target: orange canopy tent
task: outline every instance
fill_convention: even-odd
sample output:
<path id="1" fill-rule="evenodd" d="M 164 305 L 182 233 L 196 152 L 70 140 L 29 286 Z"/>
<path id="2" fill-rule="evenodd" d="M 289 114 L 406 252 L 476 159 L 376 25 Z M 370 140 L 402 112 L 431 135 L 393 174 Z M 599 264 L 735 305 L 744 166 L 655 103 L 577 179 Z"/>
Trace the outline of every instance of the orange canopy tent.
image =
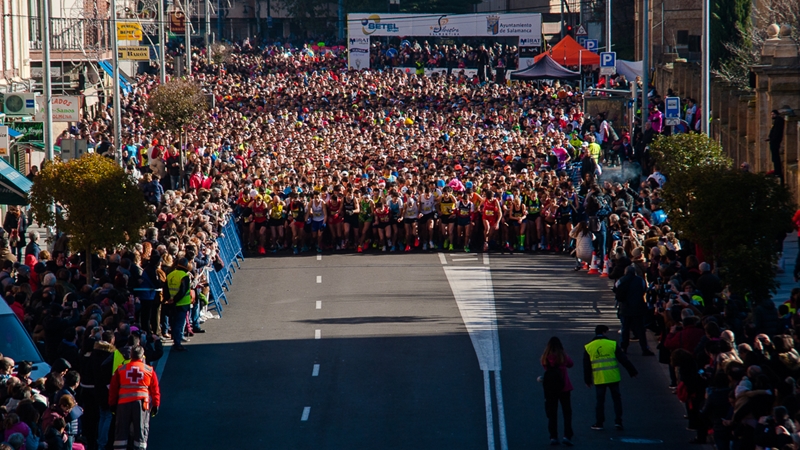
<path id="1" fill-rule="evenodd" d="M 571 37 L 571 36 L 567 35 L 564 38 L 551 48 L 548 52 L 537 55 L 534 59 L 534 63 L 538 62 L 545 54 L 549 54 L 555 62 L 563 66 L 590 65 L 599 65 L 600 61 L 599 55 L 586 49 L 578 43 Z"/>

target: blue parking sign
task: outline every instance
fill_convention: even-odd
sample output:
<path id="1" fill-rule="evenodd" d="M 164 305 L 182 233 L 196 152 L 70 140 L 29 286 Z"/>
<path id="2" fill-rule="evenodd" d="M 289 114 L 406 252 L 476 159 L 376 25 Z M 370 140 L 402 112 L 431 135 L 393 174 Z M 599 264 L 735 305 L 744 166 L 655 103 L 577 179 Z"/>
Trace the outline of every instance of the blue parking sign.
<path id="1" fill-rule="evenodd" d="M 616 67 L 616 52 L 600 52 L 600 67 Z"/>
<path id="2" fill-rule="evenodd" d="M 680 97 L 667 97 L 665 100 L 665 118 L 680 118 Z"/>
<path id="3" fill-rule="evenodd" d="M 601 75 L 612 75 L 616 73 L 616 52 L 600 52 L 600 71 Z"/>
<path id="4" fill-rule="evenodd" d="M 589 50 L 593 52 L 597 52 L 599 48 L 598 45 L 598 40 L 594 39 L 586 39 L 584 47 L 588 50 Z"/>

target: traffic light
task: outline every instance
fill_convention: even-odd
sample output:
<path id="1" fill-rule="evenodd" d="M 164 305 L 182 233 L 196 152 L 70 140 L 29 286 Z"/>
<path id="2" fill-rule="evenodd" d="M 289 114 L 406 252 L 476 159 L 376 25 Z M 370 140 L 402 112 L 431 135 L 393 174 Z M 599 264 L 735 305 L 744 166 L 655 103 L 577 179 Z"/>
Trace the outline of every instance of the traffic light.
<path id="1" fill-rule="evenodd" d="M 571 25 L 565 25 L 564 28 L 565 35 L 568 35 L 574 37 L 573 34 L 573 26 Z"/>

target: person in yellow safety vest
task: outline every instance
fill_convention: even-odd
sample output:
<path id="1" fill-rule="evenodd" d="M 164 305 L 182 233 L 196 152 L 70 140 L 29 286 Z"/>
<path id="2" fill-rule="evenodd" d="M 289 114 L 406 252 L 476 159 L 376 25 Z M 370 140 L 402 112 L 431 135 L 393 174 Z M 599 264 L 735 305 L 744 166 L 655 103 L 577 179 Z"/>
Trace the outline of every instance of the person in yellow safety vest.
<path id="1" fill-rule="evenodd" d="M 638 372 L 615 341 L 608 339 L 604 334 L 610 330 L 606 325 L 598 325 L 595 329 L 595 338 L 585 346 L 584 359 L 584 380 L 587 387 L 595 386 L 596 394 L 596 423 L 590 427 L 594 430 L 602 430 L 605 418 L 604 411 L 605 396 L 606 390 L 610 390 L 615 412 L 615 428 L 623 431 L 622 418 L 622 405 L 619 385 L 621 378 L 619 367 L 620 363 L 628 372 L 632 378 L 637 376 Z"/>
<path id="2" fill-rule="evenodd" d="M 589 142 L 588 151 L 590 156 L 594 159 L 595 163 L 600 163 L 600 159 L 602 155 L 602 149 L 600 145 L 596 141 L 595 136 L 587 136 L 587 141 Z"/>
<path id="3" fill-rule="evenodd" d="M 193 302 L 191 294 L 191 282 L 189 273 L 190 269 L 188 260 L 182 257 L 178 262 L 176 268 L 167 277 L 167 284 L 169 295 L 167 302 L 175 305 L 172 319 L 170 322 L 173 341 L 172 351 L 182 352 L 188 350 L 182 345 L 184 332 L 187 321 L 187 316 Z"/>

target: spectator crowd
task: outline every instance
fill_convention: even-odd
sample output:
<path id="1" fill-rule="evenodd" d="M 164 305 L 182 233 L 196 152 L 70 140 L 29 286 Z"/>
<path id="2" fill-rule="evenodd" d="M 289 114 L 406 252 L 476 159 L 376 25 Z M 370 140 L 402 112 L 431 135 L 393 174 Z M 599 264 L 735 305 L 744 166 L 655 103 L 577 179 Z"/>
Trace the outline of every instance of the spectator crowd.
<path id="1" fill-rule="evenodd" d="M 32 363 L 0 358 L 0 399 L 3 437 L 10 448 L 107 448 L 113 437 L 108 385 L 115 369 L 140 345 L 150 366 L 163 355 L 162 341 L 171 339 L 178 350 L 213 316 L 205 311 L 209 293 L 205 274 L 224 264 L 214 240 L 227 220 L 236 220 L 245 246 L 252 254 L 292 255 L 312 251 L 392 252 L 457 251 L 555 252 L 575 259 L 575 268 L 614 279 L 623 327 L 622 348 L 627 350 L 631 331 L 647 355 L 646 328 L 659 334 L 658 359 L 670 364 L 674 387 L 700 442 L 712 431 L 719 450 L 735 440 L 742 450 L 769 442 L 794 443 L 797 406 L 794 381 L 800 362 L 793 339 L 795 298 L 777 311 L 769 300 L 757 304 L 728 294 L 707 264 L 699 262 L 665 222 L 660 191 L 666 181 L 648 156 L 645 146 L 664 129 L 655 93 L 652 98 L 650 119 L 644 127 L 610 123 L 602 113 L 590 117 L 582 109 L 583 93 L 565 84 L 494 83 L 457 72 L 427 77 L 399 70 L 347 71 L 344 54 L 273 47 L 255 48 L 235 45 L 224 64 L 210 65 L 195 57 L 192 78 L 216 102 L 187 132 L 183 149 L 176 133 L 150 126 L 147 97 L 158 85 L 157 76 L 140 75 L 122 101 L 122 142 L 115 146 L 110 108 L 71 127 L 58 138 L 85 138 L 96 153 L 120 157 L 129 175 L 137 179 L 151 210 L 151 223 L 135 246 L 110 248 L 91 256 L 94 272 L 87 275 L 85 257 L 69 251 L 69 236 L 56 235 L 51 251 L 45 250 L 23 209 L 8 212 L 0 245 L 2 295 L 41 349 L 52 370 L 41 379 L 31 379 Z M 461 48 L 413 43 L 396 56 L 443 67 L 482 64 L 513 66 L 513 48 Z M 189 272 L 191 305 L 180 304 L 167 280 L 172 272 Z M 602 176 L 609 166 L 621 166 L 625 178 Z M 375 51 L 373 58 L 385 58 L 386 51 Z"/>

